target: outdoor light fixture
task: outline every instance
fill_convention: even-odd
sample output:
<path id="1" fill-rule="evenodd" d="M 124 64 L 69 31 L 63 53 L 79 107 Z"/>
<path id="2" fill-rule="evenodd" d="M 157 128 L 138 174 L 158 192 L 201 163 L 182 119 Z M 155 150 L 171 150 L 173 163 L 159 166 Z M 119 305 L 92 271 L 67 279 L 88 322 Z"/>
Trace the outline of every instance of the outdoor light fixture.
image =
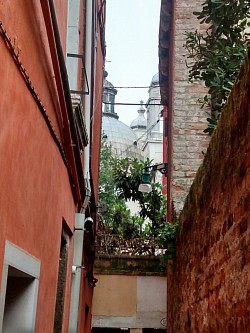
<path id="1" fill-rule="evenodd" d="M 150 167 L 147 167 L 143 169 L 142 178 L 142 182 L 139 186 L 138 191 L 145 193 L 148 193 L 152 191 L 151 180 L 151 174 Z"/>
<path id="2" fill-rule="evenodd" d="M 139 186 L 138 191 L 145 193 L 148 193 L 152 191 L 151 178 L 151 173 L 154 171 L 159 171 L 166 176 L 167 176 L 167 163 L 159 163 L 161 164 L 157 164 L 150 166 L 144 168 L 142 174 L 142 182 Z"/>

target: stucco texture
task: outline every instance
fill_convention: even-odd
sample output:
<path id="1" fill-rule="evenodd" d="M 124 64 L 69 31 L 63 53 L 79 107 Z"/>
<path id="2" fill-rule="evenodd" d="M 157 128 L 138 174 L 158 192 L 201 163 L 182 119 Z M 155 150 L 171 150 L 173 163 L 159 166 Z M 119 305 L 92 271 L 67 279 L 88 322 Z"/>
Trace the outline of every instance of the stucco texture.
<path id="1" fill-rule="evenodd" d="M 99 281 L 94 291 L 93 306 L 93 316 L 92 325 L 93 327 L 118 328 L 122 327 L 131 328 L 163 328 L 161 321 L 162 319 L 166 318 L 166 278 L 158 276 L 134 275 L 96 274 Z"/>
<path id="2" fill-rule="evenodd" d="M 9 241 L 39 260 L 41 264 L 36 322 L 36 332 L 49 332 L 53 329 L 57 284 L 57 278 L 62 225 L 64 220 L 69 229 L 73 230 L 75 206 L 67 170 L 61 156 L 35 100 L 25 83 L 19 69 L 16 65 L 11 54 L 2 37 L 0 37 L 0 89 L 1 93 L 0 104 L 0 151 L 1 161 L 0 184 L 1 231 L 0 236 L 0 271 L 3 264 L 5 240 Z M 38 1 L 8 1 L 0 1 L 0 18 L 13 44 L 26 71 L 44 106 L 56 134 L 62 140 L 62 123 L 57 92 L 40 4 Z M 70 266 L 68 267 L 66 291 L 67 299 L 65 306 L 69 307 L 69 290 L 71 281 Z M 69 261 L 72 265 L 72 243 L 70 243 L 69 254 Z"/>

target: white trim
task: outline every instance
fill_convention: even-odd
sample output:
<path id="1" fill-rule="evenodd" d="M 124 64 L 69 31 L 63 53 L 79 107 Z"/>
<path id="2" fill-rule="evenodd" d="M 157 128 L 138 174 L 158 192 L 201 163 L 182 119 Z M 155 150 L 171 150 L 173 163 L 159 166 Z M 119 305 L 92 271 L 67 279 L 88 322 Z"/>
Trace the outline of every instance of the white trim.
<path id="1" fill-rule="evenodd" d="M 40 261 L 26 252 L 20 248 L 6 240 L 5 247 L 4 260 L 2 274 L 2 280 L 0 294 L 0 330 L 2 333 L 3 320 L 4 316 L 5 300 L 9 266 L 13 267 L 24 273 L 28 275 L 34 279 L 33 296 L 32 295 L 33 303 L 33 311 L 32 315 L 30 332 L 35 332 L 35 324 L 37 303 L 39 282 L 40 272 Z"/>
<path id="2" fill-rule="evenodd" d="M 0 330 L 2 333 L 2 328 L 4 312 L 5 301 L 6 291 L 7 284 L 8 272 L 8 265 L 4 264 L 3 266 L 2 275 L 2 280 L 0 294 Z"/>
<path id="3" fill-rule="evenodd" d="M 35 278 L 39 279 L 40 273 L 40 261 L 36 259 L 36 258 L 25 252 L 20 248 L 16 246 L 8 241 L 6 241 L 5 248 L 5 250 L 4 263 L 13 267 Z"/>

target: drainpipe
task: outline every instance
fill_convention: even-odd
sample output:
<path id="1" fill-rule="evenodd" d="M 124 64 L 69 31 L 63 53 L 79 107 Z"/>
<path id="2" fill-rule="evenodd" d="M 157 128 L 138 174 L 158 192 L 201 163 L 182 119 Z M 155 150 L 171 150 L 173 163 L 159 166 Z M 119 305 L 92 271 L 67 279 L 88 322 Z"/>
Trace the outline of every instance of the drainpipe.
<path id="1" fill-rule="evenodd" d="M 77 333 L 78 331 L 80 295 L 81 288 L 82 262 L 84 230 L 85 213 L 91 196 L 90 175 L 90 155 L 91 133 L 91 120 L 93 92 L 93 86 L 91 83 L 89 94 L 84 96 L 84 108 L 85 110 L 84 115 L 86 126 L 87 134 L 89 138 L 89 143 L 84 150 L 84 177 L 86 184 L 85 186 L 86 190 L 86 199 L 80 213 L 76 214 L 76 218 L 74 244 L 74 261 L 72 282 L 70 315 L 69 322 L 69 333 Z M 93 43 L 94 43 L 92 34 L 93 30 L 92 23 L 93 25 L 93 12 L 94 8 L 93 4 L 93 0 L 86 0 L 86 6 L 84 22 L 85 22 L 85 53 L 84 51 L 85 59 L 85 68 L 87 77 L 90 83 L 92 82 L 93 76 L 93 65 L 92 61 L 93 53 Z M 85 90 L 87 90 L 87 84 L 85 81 Z"/>
<path id="2" fill-rule="evenodd" d="M 78 333 L 79 310 L 80 298 L 81 285 L 82 269 L 85 269 L 82 265 L 84 235 L 85 213 L 88 206 L 91 195 L 91 190 L 88 183 L 86 184 L 86 194 L 84 202 L 80 212 L 75 214 L 75 218 L 74 241 L 74 254 L 72 270 L 72 275 L 71 298 L 70 310 L 69 325 L 69 333 Z"/>
<path id="3" fill-rule="evenodd" d="M 90 87 L 89 95 L 84 95 L 85 114 L 85 118 L 88 136 L 90 137 L 89 143 L 84 152 L 84 172 L 85 178 L 90 179 L 90 174 L 89 170 L 90 166 L 90 156 L 91 134 L 91 117 L 93 109 L 93 70 L 94 62 L 93 64 L 94 48 L 94 37 L 93 33 L 94 27 L 93 15 L 94 7 L 94 0 L 86 0 L 85 23 L 86 21 L 85 30 L 85 66 L 87 77 L 90 83 Z"/>
<path id="4" fill-rule="evenodd" d="M 57 23 L 54 5 L 52 0 L 47 1 L 41 0 L 41 5 L 43 12 L 49 43 L 56 80 L 62 114 L 65 124 L 67 142 L 67 146 L 75 183 L 75 190 L 78 206 L 80 213 L 76 213 L 75 218 L 74 249 L 74 254 L 72 272 L 73 274 L 72 279 L 71 302 L 69 328 L 69 332 L 74 333 L 78 332 L 78 321 L 80 294 L 82 268 L 82 260 L 84 233 L 85 213 L 88 206 L 91 195 L 91 191 L 89 171 L 89 160 L 90 156 L 89 149 L 89 144 L 84 151 L 84 176 L 83 173 L 80 154 L 77 147 L 73 150 L 73 142 L 77 143 L 74 121 L 71 97 L 64 57 L 60 41 L 60 36 Z M 88 61 L 91 57 L 91 48 L 87 46 L 91 45 L 91 28 L 92 14 L 88 12 L 93 10 L 90 2 L 87 15 L 87 21 L 86 46 L 87 44 L 86 61 L 87 75 L 91 78 L 91 62 Z M 87 132 L 89 137 L 90 131 L 90 109 L 92 94 L 91 92 L 90 96 L 86 96 L 85 113 Z M 71 131 L 68 130 L 70 126 Z"/>
<path id="5" fill-rule="evenodd" d="M 54 4 L 52 0 L 46 1 L 40 0 L 47 32 L 49 44 L 55 76 L 59 99 L 63 120 L 65 124 L 64 129 L 66 140 L 68 156 L 72 170 L 74 180 L 73 189 L 79 210 L 84 196 L 84 190 L 82 172 L 82 167 L 80 154 L 77 147 L 75 150 L 72 145 L 77 142 L 77 137 L 74 125 L 74 119 L 71 98 L 65 61 L 60 40 L 60 36 L 56 18 Z"/>

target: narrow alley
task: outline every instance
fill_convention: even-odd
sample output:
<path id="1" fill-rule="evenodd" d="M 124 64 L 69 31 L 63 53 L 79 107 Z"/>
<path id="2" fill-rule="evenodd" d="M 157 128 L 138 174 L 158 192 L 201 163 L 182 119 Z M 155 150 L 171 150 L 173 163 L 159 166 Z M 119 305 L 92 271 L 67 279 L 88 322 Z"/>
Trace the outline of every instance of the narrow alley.
<path id="1" fill-rule="evenodd" d="M 250 333 L 250 76 L 250 1 L 243 0 L 0 0 L 0 75 L 1 79 L 0 118 L 0 208 L 1 212 L 0 245 L 0 333 Z"/>

